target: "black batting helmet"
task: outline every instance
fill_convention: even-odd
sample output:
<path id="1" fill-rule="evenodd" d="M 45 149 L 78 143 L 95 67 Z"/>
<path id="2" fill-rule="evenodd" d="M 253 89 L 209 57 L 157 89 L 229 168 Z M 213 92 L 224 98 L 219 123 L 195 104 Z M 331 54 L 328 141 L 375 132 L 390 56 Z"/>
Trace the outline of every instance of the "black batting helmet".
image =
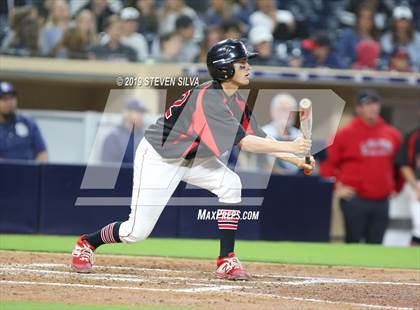
<path id="1" fill-rule="evenodd" d="M 209 73 L 214 80 L 224 81 L 230 78 L 234 75 L 235 71 L 234 72 L 233 62 L 242 59 L 248 59 L 256 56 L 258 54 L 247 51 L 246 47 L 242 41 L 234 39 L 227 39 L 217 43 L 211 47 L 207 54 L 207 65 Z"/>

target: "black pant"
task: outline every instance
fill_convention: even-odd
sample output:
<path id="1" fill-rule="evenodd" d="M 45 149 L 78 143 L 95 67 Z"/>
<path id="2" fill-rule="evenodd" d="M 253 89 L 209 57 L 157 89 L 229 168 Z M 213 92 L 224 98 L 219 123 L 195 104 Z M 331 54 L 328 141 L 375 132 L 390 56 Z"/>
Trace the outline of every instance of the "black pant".
<path id="1" fill-rule="evenodd" d="M 388 199 L 376 200 L 368 200 L 356 196 L 348 201 L 341 199 L 340 202 L 340 206 L 343 213 L 346 233 L 346 243 L 360 243 L 363 239 L 366 243 L 381 244 L 389 221 L 389 217 L 388 213 L 389 209 L 389 203 Z"/>

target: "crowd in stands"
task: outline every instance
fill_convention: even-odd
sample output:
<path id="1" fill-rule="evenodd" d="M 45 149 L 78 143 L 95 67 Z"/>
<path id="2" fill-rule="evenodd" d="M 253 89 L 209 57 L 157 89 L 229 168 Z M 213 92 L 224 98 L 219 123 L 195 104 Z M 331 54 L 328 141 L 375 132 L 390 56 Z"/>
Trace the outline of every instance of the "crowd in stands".
<path id="1" fill-rule="evenodd" d="M 404 72 L 420 72 L 420 1 L 412 0 L 334 0 L 171 0 L 0 0 L 2 7 L 0 11 L 0 51 L 3 55 L 49 57 L 76 59 L 94 59 L 148 63 L 163 62 L 167 63 L 194 62 L 204 62 L 207 49 L 216 42 L 225 38 L 242 39 L 260 55 L 250 64 L 275 66 L 340 68 L 370 70 L 392 70 Z"/>

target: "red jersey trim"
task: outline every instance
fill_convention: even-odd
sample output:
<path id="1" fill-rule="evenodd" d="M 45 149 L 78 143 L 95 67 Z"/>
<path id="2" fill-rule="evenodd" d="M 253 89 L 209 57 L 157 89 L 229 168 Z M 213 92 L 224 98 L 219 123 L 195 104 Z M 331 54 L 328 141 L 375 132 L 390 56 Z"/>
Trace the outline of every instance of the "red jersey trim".
<path id="1" fill-rule="evenodd" d="M 252 128 L 249 123 L 249 120 L 245 112 L 245 107 L 246 105 L 244 101 L 240 100 L 236 97 L 235 100 L 241 110 L 243 114 L 241 124 L 242 126 L 248 134 L 253 135 L 254 135 L 254 132 Z"/>
<path id="2" fill-rule="evenodd" d="M 217 146 L 216 142 L 210 129 L 207 123 L 205 114 L 203 108 L 203 97 L 206 91 L 212 84 L 210 83 L 202 89 L 201 89 L 198 95 L 197 100 L 196 110 L 192 113 L 192 120 L 193 128 L 196 133 L 200 138 L 209 148 L 215 155 L 219 157 L 221 153 Z"/>

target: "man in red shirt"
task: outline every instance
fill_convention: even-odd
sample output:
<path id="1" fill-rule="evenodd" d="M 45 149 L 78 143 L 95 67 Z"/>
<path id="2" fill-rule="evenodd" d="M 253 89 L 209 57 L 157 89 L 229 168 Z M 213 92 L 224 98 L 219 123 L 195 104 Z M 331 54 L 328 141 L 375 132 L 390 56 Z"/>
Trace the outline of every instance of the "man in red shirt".
<path id="1" fill-rule="evenodd" d="M 394 157 L 401 144 L 401 135 L 396 129 L 385 122 L 380 116 L 381 105 L 379 97 L 373 90 L 364 90 L 358 96 L 356 110 L 357 116 L 346 126 L 337 132 L 334 142 L 327 151 L 327 159 L 320 166 L 320 175 L 336 178 L 335 192 L 340 200 L 340 206 L 344 216 L 347 243 L 356 243 L 363 240 L 367 243 L 381 243 L 388 223 L 389 196 L 394 190 Z"/>

